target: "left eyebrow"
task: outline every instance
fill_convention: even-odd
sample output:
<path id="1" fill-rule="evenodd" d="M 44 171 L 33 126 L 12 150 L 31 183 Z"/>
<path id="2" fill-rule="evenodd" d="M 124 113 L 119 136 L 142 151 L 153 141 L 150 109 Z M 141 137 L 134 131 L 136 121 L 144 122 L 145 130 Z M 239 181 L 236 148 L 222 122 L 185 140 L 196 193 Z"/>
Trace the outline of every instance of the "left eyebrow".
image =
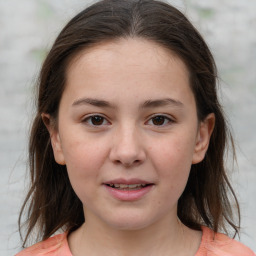
<path id="1" fill-rule="evenodd" d="M 140 108 L 150 108 L 166 106 L 170 106 L 177 107 L 181 108 L 184 107 L 183 103 L 177 100 L 170 98 L 166 98 L 164 99 L 148 100 L 144 102 L 144 103 L 140 105 Z"/>

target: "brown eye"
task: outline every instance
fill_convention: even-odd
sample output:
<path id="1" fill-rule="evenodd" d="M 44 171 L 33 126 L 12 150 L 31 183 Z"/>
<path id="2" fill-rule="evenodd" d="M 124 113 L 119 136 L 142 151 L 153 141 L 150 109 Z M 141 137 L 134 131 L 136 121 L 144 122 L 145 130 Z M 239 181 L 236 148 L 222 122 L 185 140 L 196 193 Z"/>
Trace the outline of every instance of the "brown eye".
<path id="1" fill-rule="evenodd" d="M 92 115 L 94 116 L 90 116 L 83 120 L 84 123 L 86 123 L 91 126 L 97 126 L 106 125 L 108 123 L 106 119 L 104 117 L 97 115 Z"/>
<path id="2" fill-rule="evenodd" d="M 162 125 L 165 123 L 166 119 L 166 117 L 162 116 L 157 116 L 153 118 L 152 119 L 152 123 L 155 125 L 159 125 L 157 126 Z"/>
<path id="3" fill-rule="evenodd" d="M 173 120 L 170 118 L 166 116 L 162 115 L 157 115 L 153 117 L 147 122 L 148 125 L 157 126 L 165 126 L 170 124 L 173 123 Z"/>
<path id="4" fill-rule="evenodd" d="M 91 119 L 91 123 L 94 125 L 102 125 L 104 121 L 104 118 L 100 116 L 92 116 Z"/>

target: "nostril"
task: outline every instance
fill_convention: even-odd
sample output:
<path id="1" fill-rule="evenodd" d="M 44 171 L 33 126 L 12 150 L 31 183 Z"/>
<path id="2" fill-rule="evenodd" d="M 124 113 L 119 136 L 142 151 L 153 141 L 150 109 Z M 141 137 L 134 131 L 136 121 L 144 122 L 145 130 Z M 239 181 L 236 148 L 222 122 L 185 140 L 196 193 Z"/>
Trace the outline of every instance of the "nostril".
<path id="1" fill-rule="evenodd" d="M 133 165 L 138 165 L 142 163 L 145 160 L 146 156 L 146 155 L 142 146 L 131 147 L 125 146 L 127 147 L 120 147 L 124 145 L 125 144 L 117 144 L 117 146 L 112 147 L 109 156 L 110 160 L 115 164 L 120 165 L 120 164 L 126 167 L 129 167 Z"/>
<path id="2" fill-rule="evenodd" d="M 142 162 L 139 160 L 135 160 L 128 163 L 129 162 L 126 162 L 122 164 L 126 167 L 128 167 L 140 164 Z"/>

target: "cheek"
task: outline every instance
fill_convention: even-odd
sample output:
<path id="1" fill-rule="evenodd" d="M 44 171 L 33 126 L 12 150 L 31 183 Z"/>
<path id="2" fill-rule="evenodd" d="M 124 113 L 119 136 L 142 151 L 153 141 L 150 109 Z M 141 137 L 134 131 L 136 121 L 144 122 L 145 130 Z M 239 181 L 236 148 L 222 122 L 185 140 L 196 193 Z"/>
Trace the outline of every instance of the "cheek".
<path id="1" fill-rule="evenodd" d="M 98 176 L 100 168 L 106 156 L 106 150 L 102 144 L 97 143 L 97 139 L 92 141 L 88 138 L 83 140 L 81 136 L 79 139 L 75 138 L 65 142 L 63 145 L 63 152 L 66 163 L 67 169 L 71 180 L 72 179 L 85 180 L 89 181 L 90 179 Z"/>
<path id="2" fill-rule="evenodd" d="M 155 143 L 156 147 L 152 148 L 152 155 L 155 155 L 154 159 L 158 164 L 159 166 L 166 167 L 168 166 L 173 167 L 177 167 L 177 169 L 184 168 L 191 165 L 192 161 L 192 157 L 194 152 L 194 145 L 192 141 L 188 138 L 187 140 L 183 138 L 179 138 L 178 136 L 172 136 L 175 138 L 167 139 L 166 139 L 159 143 Z"/>
<path id="3" fill-rule="evenodd" d="M 176 137 L 158 144 L 158 147 L 155 147 L 152 151 L 152 157 L 155 168 L 157 171 L 161 181 L 166 182 L 166 186 L 173 190 L 177 190 L 182 192 L 186 185 L 187 181 L 189 175 L 192 162 L 193 153 L 194 145 L 190 140 L 184 140 L 184 136 L 180 138 L 176 136 Z"/>
<path id="4" fill-rule="evenodd" d="M 105 156 L 103 148 L 98 145 L 94 143 L 90 144 L 89 141 L 83 143 L 80 141 L 74 141 L 65 145 L 65 149 L 64 153 L 67 169 L 68 175 L 72 186 L 75 192 L 80 199 L 84 205 L 90 204 L 92 194 L 96 195 L 97 194 L 95 190 L 96 185 L 101 183 L 100 177 L 102 163 Z"/>

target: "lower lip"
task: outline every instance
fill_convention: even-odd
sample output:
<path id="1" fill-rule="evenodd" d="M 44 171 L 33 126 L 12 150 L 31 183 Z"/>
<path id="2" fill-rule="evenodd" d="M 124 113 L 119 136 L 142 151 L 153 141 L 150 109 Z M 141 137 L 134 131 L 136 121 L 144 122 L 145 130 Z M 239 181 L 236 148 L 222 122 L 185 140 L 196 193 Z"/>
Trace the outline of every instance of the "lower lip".
<path id="1" fill-rule="evenodd" d="M 149 185 L 143 188 L 142 188 L 135 190 L 121 190 L 113 188 L 107 185 L 104 185 L 107 190 L 111 195 L 112 196 L 117 199 L 123 201 L 133 201 L 141 199 L 144 196 L 148 193 L 149 193 L 153 186 L 154 185 Z"/>

